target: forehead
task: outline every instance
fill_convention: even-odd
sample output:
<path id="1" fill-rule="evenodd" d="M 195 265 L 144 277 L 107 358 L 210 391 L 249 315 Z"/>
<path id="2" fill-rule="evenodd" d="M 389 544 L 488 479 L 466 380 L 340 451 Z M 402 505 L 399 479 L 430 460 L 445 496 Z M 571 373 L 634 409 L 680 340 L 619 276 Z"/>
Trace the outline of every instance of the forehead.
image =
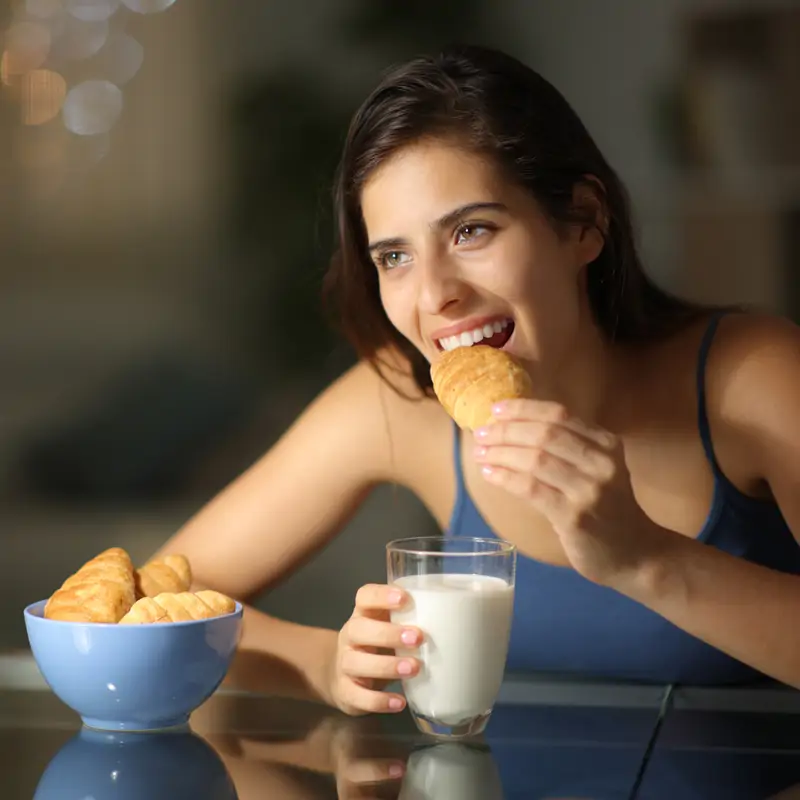
<path id="1" fill-rule="evenodd" d="M 470 203 L 500 201 L 508 197 L 510 186 L 502 177 L 496 166 L 487 159 L 458 146 L 442 142 L 423 142 L 406 147 L 392 155 L 370 176 L 362 190 L 361 198 L 362 212 L 370 238 L 400 235 L 412 232 L 419 225 L 427 225 L 453 209 Z"/>

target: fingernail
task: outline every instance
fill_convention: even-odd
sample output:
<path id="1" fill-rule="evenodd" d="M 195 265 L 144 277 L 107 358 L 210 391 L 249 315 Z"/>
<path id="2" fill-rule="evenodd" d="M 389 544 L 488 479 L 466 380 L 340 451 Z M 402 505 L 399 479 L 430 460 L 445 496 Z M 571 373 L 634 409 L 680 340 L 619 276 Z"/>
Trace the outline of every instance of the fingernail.
<path id="1" fill-rule="evenodd" d="M 401 710 L 404 706 L 404 702 L 401 698 L 394 697 L 390 699 L 388 704 L 390 709 L 395 710 Z"/>
<path id="2" fill-rule="evenodd" d="M 494 471 L 492 467 L 488 465 L 484 465 L 481 469 L 483 475 L 488 478 L 494 476 Z"/>
<path id="3" fill-rule="evenodd" d="M 408 645 L 412 645 L 416 644 L 417 640 L 417 634 L 415 630 L 406 629 L 401 634 L 401 639 L 404 644 Z"/>
<path id="4" fill-rule="evenodd" d="M 388 600 L 389 604 L 394 605 L 399 605 L 402 599 L 402 594 L 400 591 L 394 590 L 389 592 L 388 596 Z"/>
<path id="5" fill-rule="evenodd" d="M 483 427 L 475 430 L 474 434 L 476 438 L 481 439 L 485 439 L 488 435 L 489 431 L 488 427 Z"/>
<path id="6" fill-rule="evenodd" d="M 503 402 L 499 402 L 492 406 L 492 414 L 501 414 L 507 409 L 507 404 Z"/>
<path id="7" fill-rule="evenodd" d="M 475 458 L 480 459 L 484 458 L 489 450 L 485 447 L 481 446 L 477 446 L 474 450 L 474 454 Z"/>
<path id="8" fill-rule="evenodd" d="M 411 663 L 408 661 L 400 661 L 397 666 L 397 672 L 402 675 L 407 675 L 411 674 L 413 668 Z"/>
<path id="9" fill-rule="evenodd" d="M 394 764 L 389 767 L 389 776 L 392 778 L 398 778 L 402 777 L 405 771 L 403 765 Z"/>

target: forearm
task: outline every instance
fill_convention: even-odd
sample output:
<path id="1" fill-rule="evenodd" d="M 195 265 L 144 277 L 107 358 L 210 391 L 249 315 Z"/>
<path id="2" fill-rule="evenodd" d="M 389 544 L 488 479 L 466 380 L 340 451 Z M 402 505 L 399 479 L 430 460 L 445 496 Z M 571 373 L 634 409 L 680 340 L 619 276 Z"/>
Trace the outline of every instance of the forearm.
<path id="1" fill-rule="evenodd" d="M 797 628 L 797 619 L 800 614 L 800 577 L 775 571 L 743 560 L 691 539 L 665 530 L 664 545 L 658 556 L 620 580 L 614 588 L 651 609 L 682 629 L 746 664 L 786 684 L 800 688 L 800 635 Z"/>
<path id="2" fill-rule="evenodd" d="M 242 636 L 231 666 L 223 685 L 230 688 L 332 704 L 328 689 L 327 672 L 336 649 L 337 631 L 305 626 L 272 617 L 250 606 L 245 606 Z"/>

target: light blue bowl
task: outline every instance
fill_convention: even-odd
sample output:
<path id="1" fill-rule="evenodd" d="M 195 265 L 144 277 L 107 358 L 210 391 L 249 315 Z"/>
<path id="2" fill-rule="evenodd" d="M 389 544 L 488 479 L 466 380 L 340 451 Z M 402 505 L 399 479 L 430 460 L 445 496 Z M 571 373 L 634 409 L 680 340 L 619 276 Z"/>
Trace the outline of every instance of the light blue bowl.
<path id="1" fill-rule="evenodd" d="M 85 726 L 103 730 L 126 731 L 153 731 L 186 724 L 190 714 L 215 692 L 227 673 L 241 634 L 243 608 L 239 602 L 231 614 L 210 619 L 162 624 L 127 625 L 57 621 L 43 618 L 45 599 L 27 607 L 24 612 L 25 625 L 33 656 L 44 679 L 58 698 L 79 714 Z"/>
<path id="2" fill-rule="evenodd" d="M 83 728 L 56 753 L 41 776 L 33 800 L 65 800 L 69 798 L 87 798 L 125 800 L 178 800 L 182 798 L 209 800 L 235 800 L 237 793 L 224 764 L 217 753 L 205 740 L 186 729 L 177 732 L 151 733 L 130 733 L 104 732 Z"/>

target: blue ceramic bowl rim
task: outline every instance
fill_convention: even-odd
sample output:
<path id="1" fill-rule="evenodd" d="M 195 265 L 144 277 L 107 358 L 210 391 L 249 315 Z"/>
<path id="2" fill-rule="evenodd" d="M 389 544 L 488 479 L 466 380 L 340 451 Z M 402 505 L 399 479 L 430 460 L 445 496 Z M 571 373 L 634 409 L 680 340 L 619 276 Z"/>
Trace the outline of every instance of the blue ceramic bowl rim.
<path id="1" fill-rule="evenodd" d="M 24 608 L 24 617 L 36 620 L 46 625 L 67 626 L 77 627 L 82 626 L 89 626 L 93 629 L 97 628 L 101 629 L 146 630 L 152 630 L 155 625 L 168 625 L 172 627 L 185 627 L 206 624 L 219 620 L 242 617 L 244 608 L 240 602 L 234 601 L 236 605 L 234 611 L 227 614 L 196 620 L 189 620 L 165 623 L 151 623 L 147 624 L 123 625 L 116 623 L 105 623 L 83 622 L 67 620 L 56 620 L 48 619 L 43 616 L 44 608 L 49 598 L 33 602 Z M 41 606 L 42 615 L 34 613 L 37 606 Z"/>

